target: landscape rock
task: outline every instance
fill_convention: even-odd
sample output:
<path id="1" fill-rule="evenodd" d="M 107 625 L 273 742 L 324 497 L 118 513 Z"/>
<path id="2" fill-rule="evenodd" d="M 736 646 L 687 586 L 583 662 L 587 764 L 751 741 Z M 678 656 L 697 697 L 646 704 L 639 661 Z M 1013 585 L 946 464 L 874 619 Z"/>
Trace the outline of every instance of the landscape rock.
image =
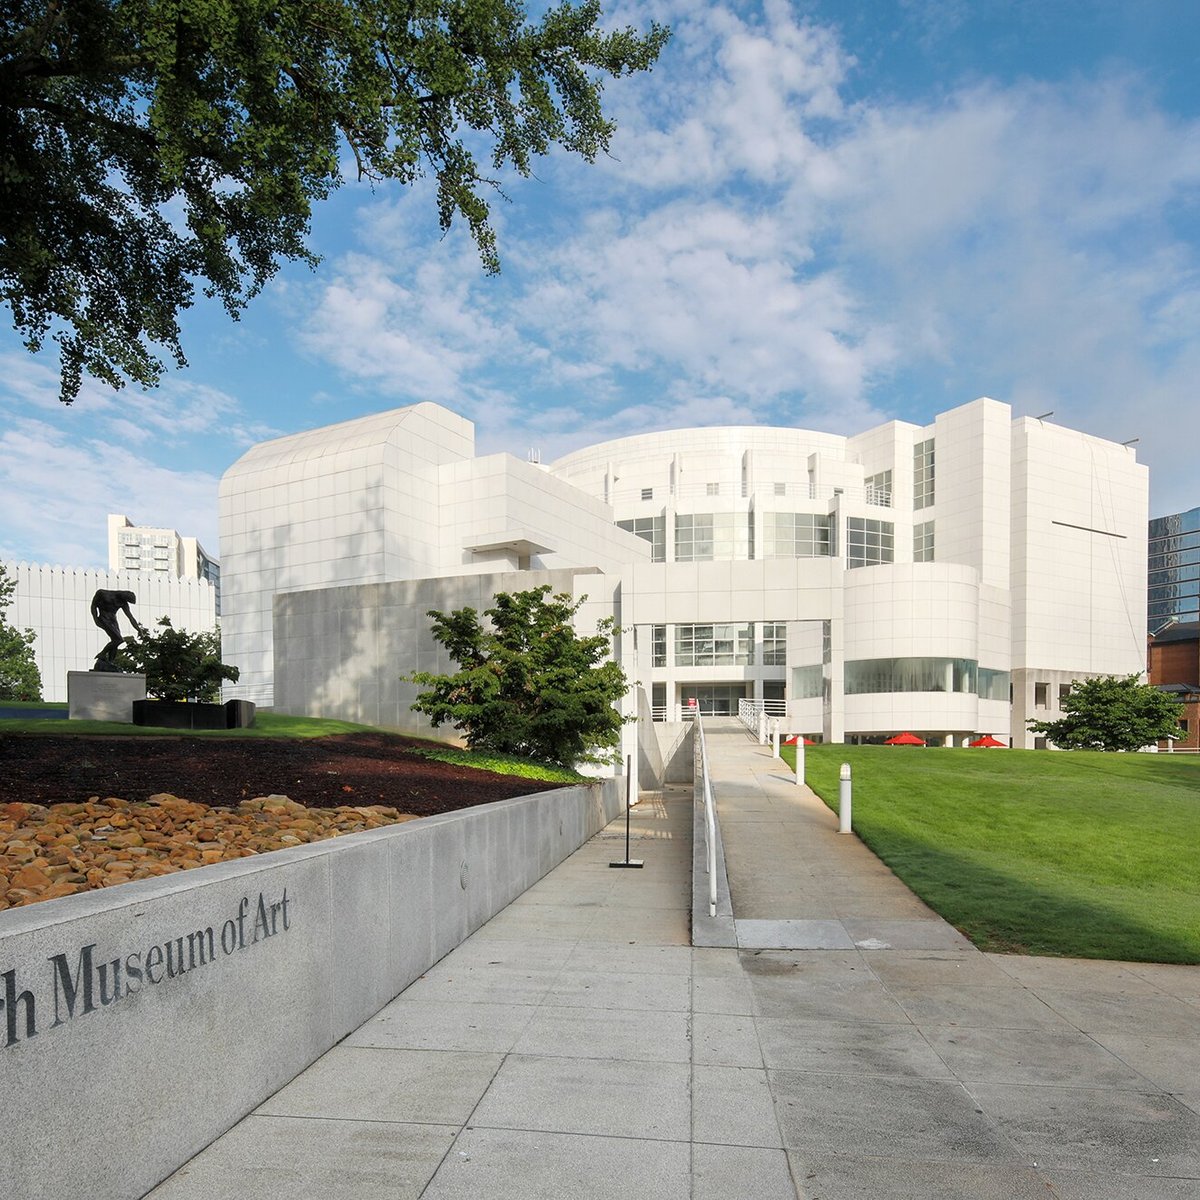
<path id="1" fill-rule="evenodd" d="M 191 868 L 241 858 L 413 819 L 390 806 L 342 806 L 335 808 L 308 808 L 279 793 L 245 800 L 236 807 L 208 807 L 168 793 L 156 793 L 140 804 L 117 797 L 47 805 L 13 802 L 0 805 L 0 910 Z"/>

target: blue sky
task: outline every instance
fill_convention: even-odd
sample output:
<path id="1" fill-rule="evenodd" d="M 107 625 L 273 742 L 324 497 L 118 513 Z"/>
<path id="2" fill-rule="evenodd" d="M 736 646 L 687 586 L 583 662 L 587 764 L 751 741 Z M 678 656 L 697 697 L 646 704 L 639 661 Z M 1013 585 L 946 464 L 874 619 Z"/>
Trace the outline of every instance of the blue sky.
<path id="1" fill-rule="evenodd" d="M 55 359 L 26 354 L 6 321 L 0 335 L 0 558 L 103 566 L 107 511 L 194 534 L 216 552 L 218 477 L 254 441 L 421 400 L 441 403 L 475 420 L 479 452 L 540 450 L 543 462 L 592 440 L 694 424 L 783 424 L 850 433 L 893 418 L 925 423 L 937 412 L 983 395 L 1118 442 L 1132 438 L 1151 471 L 1151 515 L 1200 505 L 1195 390 L 1200 374 L 1200 8 L 1195 0 L 894 0 L 720 5 L 667 0 L 621 6 L 608 2 L 613 23 L 669 22 L 675 34 L 652 74 L 608 84 L 607 103 L 620 124 L 610 158 L 591 166 L 555 154 L 495 205 L 504 272 L 488 278 L 462 230 L 440 239 L 430 189 L 345 187 L 315 214 L 312 239 L 321 268 L 286 268 L 237 325 L 202 303 L 185 320 L 189 364 L 149 394 L 88 386 L 72 409 L 58 405 Z"/>

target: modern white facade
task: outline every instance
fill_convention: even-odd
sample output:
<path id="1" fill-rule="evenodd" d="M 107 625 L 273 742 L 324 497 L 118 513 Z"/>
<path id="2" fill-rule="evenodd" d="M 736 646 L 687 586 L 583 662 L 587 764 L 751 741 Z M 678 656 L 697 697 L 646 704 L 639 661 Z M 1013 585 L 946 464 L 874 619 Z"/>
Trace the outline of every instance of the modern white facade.
<path id="1" fill-rule="evenodd" d="M 615 527 L 608 507 L 534 465 L 504 454 L 475 458 L 473 424 L 440 406 L 425 403 L 253 446 L 223 476 L 220 487 L 220 536 L 224 574 L 222 654 L 242 671 L 238 686 L 225 692 L 269 705 L 273 695 L 273 598 L 307 589 L 521 570 L 588 567 L 611 571 L 650 556 L 645 542 Z"/>
<path id="2" fill-rule="evenodd" d="M 6 576 L 17 584 L 5 620 L 19 629 L 32 628 L 37 634 L 33 649 L 42 679 L 43 700 L 60 703 L 67 700 L 67 671 L 90 671 L 98 652 L 105 647 L 109 637 L 92 622 L 89 604 L 98 589 L 129 590 L 138 597 L 132 609 L 142 624 L 151 629 L 160 617 L 167 616 L 175 627 L 202 633 L 216 628 L 215 593 L 211 583 L 201 579 L 183 579 L 161 573 L 106 571 L 5 561 Z M 117 618 L 124 632 L 132 633 L 123 615 Z"/>
<path id="3" fill-rule="evenodd" d="M 466 576 L 484 577 L 494 593 L 553 575 L 556 588 L 589 598 L 580 625 L 611 614 L 622 628 L 614 650 L 662 719 L 678 720 L 691 696 L 712 712 L 731 708 L 742 695 L 786 710 L 791 728 L 834 741 L 883 738 L 905 729 L 955 743 L 985 732 L 1031 746 L 1024 719 L 1056 711 L 1061 681 L 1144 669 L 1147 473 L 1131 449 L 1028 418 L 1013 419 L 1007 405 L 982 398 L 938 416 L 928 427 L 893 421 L 854 437 L 783 428 L 736 427 L 677 430 L 619 439 L 573 453 L 545 467 L 501 455 L 475 458 L 471 423 L 433 404 L 422 404 L 258 445 L 227 471 L 220 488 L 224 585 L 223 654 L 244 673 L 236 694 L 289 709 L 422 729 L 400 675 L 437 658 L 423 634 L 425 608 L 456 606 Z M 287 665 L 274 662 L 274 643 L 286 637 Z"/>

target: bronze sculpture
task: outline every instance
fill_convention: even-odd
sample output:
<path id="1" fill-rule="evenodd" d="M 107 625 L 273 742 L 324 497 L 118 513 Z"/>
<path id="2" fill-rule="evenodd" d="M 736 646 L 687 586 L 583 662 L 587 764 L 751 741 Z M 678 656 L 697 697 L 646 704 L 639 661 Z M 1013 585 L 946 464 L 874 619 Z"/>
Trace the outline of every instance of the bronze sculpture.
<path id="1" fill-rule="evenodd" d="M 119 612 L 123 611 L 139 634 L 144 636 L 146 631 L 133 615 L 129 605 L 137 602 L 135 592 L 124 590 L 98 589 L 92 598 L 90 611 L 94 623 L 108 635 L 110 640 L 97 656 L 92 671 L 122 672 L 122 668 L 116 661 L 116 655 L 122 643 L 134 639 L 122 635 L 117 618 Z"/>

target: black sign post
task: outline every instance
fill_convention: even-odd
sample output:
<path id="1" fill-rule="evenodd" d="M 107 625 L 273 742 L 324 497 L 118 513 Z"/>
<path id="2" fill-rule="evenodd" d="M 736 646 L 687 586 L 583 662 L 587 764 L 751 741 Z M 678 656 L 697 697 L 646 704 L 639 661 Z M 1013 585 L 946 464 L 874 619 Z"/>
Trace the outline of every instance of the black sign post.
<path id="1" fill-rule="evenodd" d="M 626 820 L 625 857 L 623 861 L 613 861 L 609 863 L 610 868 L 633 868 L 640 869 L 644 867 L 644 860 L 631 860 L 629 856 L 630 842 L 630 823 L 632 780 L 632 757 L 627 755 L 626 766 Z"/>

